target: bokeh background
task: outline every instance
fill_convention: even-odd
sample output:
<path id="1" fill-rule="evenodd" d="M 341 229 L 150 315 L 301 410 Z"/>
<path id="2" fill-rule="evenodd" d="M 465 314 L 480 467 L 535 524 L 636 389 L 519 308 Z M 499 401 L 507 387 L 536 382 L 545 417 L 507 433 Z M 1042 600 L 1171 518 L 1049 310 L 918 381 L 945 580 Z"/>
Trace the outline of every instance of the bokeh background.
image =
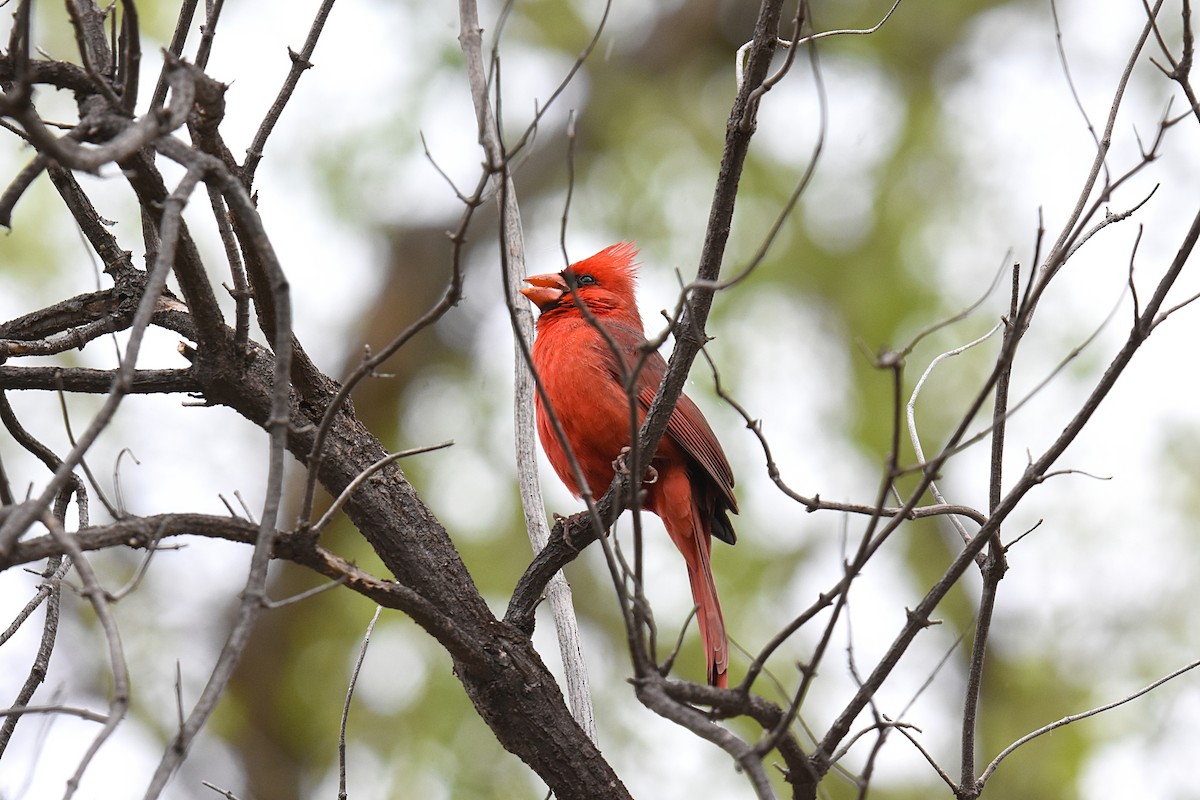
<path id="1" fill-rule="evenodd" d="M 890 436 L 891 390 L 871 357 L 974 302 L 1014 260 L 1029 270 L 1040 217 L 1053 240 L 1076 199 L 1096 148 L 1062 66 L 1050 3 L 906 0 L 877 34 L 824 39 L 766 99 L 741 192 L 726 270 L 750 260 L 822 142 L 816 173 L 759 270 L 716 300 L 708 331 L 722 382 L 762 423 L 786 482 L 806 494 L 865 503 L 875 496 Z M 1013 549 L 1000 593 L 982 704 L 980 763 L 1032 728 L 1126 695 L 1196 657 L 1198 472 L 1197 313 L 1187 308 L 1158 330 L 1060 466 L 1090 472 L 1056 477 L 1029 495 L 1003 537 L 1042 525 Z M 297 334 L 320 367 L 338 378 L 367 346 L 383 345 L 441 294 L 461 205 L 429 159 L 462 188 L 475 185 L 481 159 L 460 53 L 455 3 L 341 0 L 267 150 L 256 183 L 259 207 L 292 282 Z M 646 3 L 617 0 L 593 55 L 543 120 L 516 173 L 532 272 L 561 269 L 560 227 L 569 185 L 567 114 L 574 116 L 574 185 L 565 242 L 572 261 L 625 238 L 641 246 L 643 315 L 655 331 L 697 261 L 734 85 L 734 52 L 750 35 L 755 8 L 734 0 Z M 489 206 L 473 222 L 465 301 L 386 365 L 391 377 L 361 386 L 356 409 L 390 450 L 454 439 L 454 447 L 407 461 L 404 469 L 453 536 L 479 585 L 498 611 L 530 557 L 514 481 L 511 405 L 512 344 L 500 289 L 494 215 Z M 227 697 L 166 797 L 216 797 L 201 781 L 259 800 L 334 796 L 338 715 L 372 604 L 337 589 L 265 614 Z M 1144 225 L 1135 275 L 1147 293 L 1195 213 L 1200 145 L 1194 120 L 1171 129 L 1159 160 L 1113 198 L 1115 213 L 1158 191 L 1134 219 L 1106 229 L 1076 255 L 1046 298 L 1014 373 L 1014 398 L 1026 396 L 1098 328 L 1096 339 L 1011 419 L 1006 467 L 1012 477 L 1062 429 L 1122 341 L 1134 308 L 1127 287 L 1132 244 Z M 500 748 L 473 712 L 440 649 L 404 617 L 384 613 L 368 651 L 350 717 L 349 783 L 352 798 L 513 798 L 545 795 L 535 776 Z M 140 587 L 116 607 L 135 683 L 131 715 L 88 773 L 78 797 L 139 797 L 176 720 L 176 669 L 186 706 L 198 695 L 229 624 L 250 551 L 227 543 L 193 540 L 157 555 Z M 863 520 L 803 510 L 771 485 L 756 438 L 713 393 L 712 374 L 698 361 L 688 391 L 704 407 L 738 474 L 738 547 L 717 546 L 716 574 L 733 639 L 751 652 L 832 584 Z M 1200 687 L 1188 674 L 1133 703 L 1030 744 L 1001 765 L 986 794 L 1001 798 L 1197 797 L 1190 757 L 1200 739 Z M 267 437 L 228 410 L 190 407 L 177 397 L 132 397 L 88 458 L 104 486 L 134 512 L 225 511 L 220 496 L 261 503 Z M 636 797 L 751 797 L 750 787 L 723 755 L 644 709 L 634 700 L 613 591 L 598 550 L 569 567 L 598 709 L 600 744 Z M 802 712 L 806 726 L 821 733 L 854 689 L 851 662 L 865 675 L 958 547 L 944 521 L 908 526 L 871 562 Z M 224 138 L 240 157 L 290 66 L 286 47 L 300 48 L 317 4 L 309 0 L 226 4 L 208 73 L 230 84 Z M 964 673 L 979 581 L 974 575 L 938 609 L 945 623 L 924 633 L 879 697 L 880 710 L 916 725 L 925 748 L 956 776 Z M 44 178 L 24 197 L 0 246 L 0 317 L 9 318 L 106 283 Z M 568 70 L 604 13 L 602 3 L 536 0 L 513 4 L 502 33 L 504 119 L 513 141 Z M 1145 12 L 1138 0 L 1061 0 L 1056 10 L 1079 105 L 1101 127 Z M 25 719 L 0 767 L 0 798 L 56 797 L 96 727 L 76 719 Z M 108 692 L 105 643 L 85 600 L 67 593 L 60 641 L 41 700 L 100 707 Z M 995 338 L 937 367 L 915 407 L 927 453 L 949 433 L 987 373 L 1000 343 Z M 1115 128 L 1110 164 L 1117 175 L 1136 162 L 1176 91 L 1143 56 Z M 921 755 L 894 735 L 875 766 L 872 798 L 950 796 Z M 649 536 L 648 587 L 660 628 L 672 638 L 691 607 L 684 572 L 669 542 Z M 930 337 L 908 358 L 905 397 L 933 357 L 988 332 L 1008 306 L 1003 288 L 970 316 Z M 134 202 L 112 170 L 84 181 L 125 247 L 142 252 Z M 941 482 L 949 501 L 987 507 L 987 444 L 956 456 Z M 876 0 L 816 1 L 811 11 L 819 29 L 869 28 L 888 10 Z M 56 448 L 67 442 L 56 397 L 10 392 L 13 404 L 37 435 Z M 36 621 L 0 650 L 0 704 L 24 681 L 36 642 Z M 142 0 L 148 86 L 178 10 L 175 2 Z M 61 7 L 38 4 L 34 39 L 53 57 L 75 55 Z M 48 477 L 2 433 L 0 455 L 18 493 Z M 800 632 L 772 666 L 780 683 L 792 687 L 819 631 Z M 0 607 L 13 615 L 32 594 L 37 578 L 12 569 L 0 575 Z M 188 213 L 219 283 L 222 250 L 203 206 Z M 151 336 L 140 366 L 182 366 L 173 333 Z M 274 566 L 272 595 L 283 598 L 318 584 L 313 576 L 284 564 Z M 94 558 L 113 587 L 132 576 L 140 555 L 110 552 Z M 370 569 L 379 565 L 355 531 L 343 526 L 328 544 Z M 0 174 L 11 177 L 30 156 L 13 135 L 0 136 Z M 101 340 L 64 362 L 111 368 L 115 349 Z M 548 512 L 579 507 L 544 470 Z M 38 96 L 43 115 L 72 120 L 70 97 Z M 558 660 L 551 624 L 542 618 L 536 638 L 547 662 Z M 829 797 L 855 797 L 852 781 L 834 774 L 822 786 Z M 99 405 L 95 398 L 68 399 L 77 429 Z M 1178 42 L 1178 3 L 1166 4 L 1163 35 Z M 480 13 L 490 44 L 501 8 L 486 2 Z M 678 669 L 696 679 L 698 658 L 689 644 Z M 844 762 L 854 772 L 870 750 L 864 742 Z M 1187 274 L 1174 296 L 1181 300 L 1200 288 Z"/>

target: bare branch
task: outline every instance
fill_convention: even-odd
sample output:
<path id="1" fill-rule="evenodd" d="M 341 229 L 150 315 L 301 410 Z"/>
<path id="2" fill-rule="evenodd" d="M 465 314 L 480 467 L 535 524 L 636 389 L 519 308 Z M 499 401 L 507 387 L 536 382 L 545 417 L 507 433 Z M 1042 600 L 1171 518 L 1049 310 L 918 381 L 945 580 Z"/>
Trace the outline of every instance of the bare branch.
<path id="1" fill-rule="evenodd" d="M 1073 79 L 1065 49 L 1061 27 L 1058 15 L 1057 2 L 1051 0 L 1050 6 L 1055 36 L 1056 47 L 1063 75 L 1066 81 L 1075 104 L 1084 122 L 1097 150 L 1101 150 L 1101 143 L 1089 116 L 1080 98 Z M 1106 184 L 1108 183 L 1108 168 L 1105 164 Z"/>
<path id="2" fill-rule="evenodd" d="M 175 30 L 166 50 L 178 58 L 182 56 L 183 49 L 199 0 L 182 0 Z M 150 109 L 160 108 L 165 101 L 168 88 L 168 62 L 164 61 L 163 69 L 160 73 L 149 105 Z M 203 64 L 198 65 L 203 68 Z"/>
<path id="3" fill-rule="evenodd" d="M 109 722 L 110 714 L 102 713 L 88 709 L 55 704 L 57 705 L 39 705 L 31 706 L 19 705 L 4 709 L 0 709 L 0 716 L 11 718 L 26 714 L 48 714 L 52 715 L 63 714 L 78 717 L 85 720 L 101 723 Z"/>
<path id="4" fill-rule="evenodd" d="M 377 606 L 362 641 L 359 652 L 347 690 L 339 730 L 338 758 L 339 768 L 339 800 L 344 800 L 348 797 L 346 775 L 346 730 L 351 701 L 361 668 L 364 661 L 372 633 L 382 611 L 382 606 Z"/>
<path id="5" fill-rule="evenodd" d="M 111 390 L 118 371 L 73 367 L 28 367 L 0 365 L 0 390 L 36 390 L 53 391 L 59 383 L 65 391 L 77 393 L 106 393 Z M 190 369 L 134 370 L 130 379 L 129 394 L 172 393 L 196 393 L 202 388 Z"/>
<path id="6" fill-rule="evenodd" d="M 1030 300 L 1033 304 L 1049 280 L 1067 260 L 1073 239 L 1077 237 L 1076 226 L 1080 224 L 1083 211 L 1095 185 L 1101 169 L 1105 164 L 1118 111 L 1121 106 L 1131 73 L 1138 60 L 1153 26 L 1153 21 L 1162 5 L 1163 0 L 1157 0 L 1151 14 L 1151 22 L 1146 25 L 1132 48 L 1130 56 L 1118 82 L 1100 143 L 1088 175 L 1085 179 L 1075 207 L 1070 213 L 1058 239 L 1052 247 L 1045 262 L 1041 266 Z"/>
<path id="7" fill-rule="evenodd" d="M 944 360 L 958 355 L 982 343 L 991 337 L 1004 326 L 1002 321 L 982 336 L 966 344 L 943 353 L 934 358 L 930 363 L 915 386 L 906 407 L 906 413 L 910 440 L 918 460 L 924 463 L 925 457 L 915 419 L 915 404 L 923 386 L 937 364 Z M 964 542 L 969 541 L 970 535 L 960 521 L 953 515 L 948 515 L 949 520 Z M 941 505 L 949 505 L 942 495 L 935 482 L 931 481 L 928 488 Z"/>
<path id="8" fill-rule="evenodd" d="M 870 28 L 862 29 L 841 29 L 814 33 L 808 36 L 793 40 L 778 39 L 777 44 L 782 47 L 789 47 L 793 48 L 814 42 L 821 39 L 838 36 L 857 36 L 874 34 L 889 20 L 900 4 L 902 0 L 895 0 L 880 21 Z M 737 50 L 735 57 L 735 68 L 736 86 L 741 87 L 744 78 L 746 53 L 753 44 L 752 40 L 744 44 Z"/>
<path id="9" fill-rule="evenodd" d="M 961 786 L 969 786 L 974 779 L 977 724 L 984 665 L 999 583 L 1007 571 L 1006 550 L 1001 541 L 1001 530 L 998 525 L 992 533 L 987 556 L 980 565 L 983 580 L 964 698 L 961 744 Z M 1003 488 L 1003 461 L 1012 366 L 1011 358 L 996 380 L 993 410 L 991 461 L 989 471 L 989 513 L 994 514 L 1001 500 Z M 1010 350 L 1012 341 L 1021 334 L 1011 322 L 1018 315 L 1020 299 L 1020 268 L 1015 266 L 1012 275 L 1009 311 L 1000 350 Z"/>
<path id="10" fill-rule="evenodd" d="M 42 635 L 34 661 L 27 678 L 13 703 L 13 713 L 6 713 L 4 722 L 0 729 L 0 756 L 1 758 L 23 713 L 15 710 L 25 707 L 47 675 L 50 659 L 56 642 L 60 611 L 61 581 L 71 567 L 71 560 L 58 556 L 53 556 L 41 574 L 43 581 L 34 597 L 26 605 L 0 637 L 0 645 L 9 640 L 34 611 L 45 601 L 46 607 Z"/>
<path id="11" fill-rule="evenodd" d="M 976 784 L 978 791 L 982 788 L 994 773 L 1002 761 L 1019 748 L 1030 741 L 1074 722 L 1091 717 L 1120 706 L 1139 698 L 1162 685 L 1200 666 L 1200 660 L 1196 660 L 1166 675 L 1137 691 L 1120 699 L 1086 711 L 1064 717 L 1025 735 L 1011 744 L 998 754 L 983 772 Z"/>
<path id="12" fill-rule="evenodd" d="M 315 16 L 304 44 L 299 54 L 289 48 L 288 53 L 292 63 L 291 69 L 276 99 L 264 118 L 247 152 L 242 177 L 244 184 L 247 188 L 252 185 L 257 166 L 261 160 L 267 139 L 292 96 L 303 72 L 313 66 L 311 59 L 320 36 L 335 0 L 324 0 Z"/>
<path id="13" fill-rule="evenodd" d="M 66 533 L 58 519 L 46 513 L 41 520 L 52 536 L 66 551 L 83 582 L 83 593 L 92 605 L 104 633 L 109 652 L 113 684 L 108 713 L 102 729 L 85 752 L 75 772 L 68 781 L 64 800 L 73 796 L 83 775 L 97 752 L 124 718 L 129 706 L 129 676 L 119 630 L 110 610 L 108 596 L 87 559 L 70 535 Z"/>
<path id="14" fill-rule="evenodd" d="M 201 41 L 197 49 L 196 64 L 200 69 L 205 69 L 214 43 L 217 26 L 224 6 L 224 0 L 207 0 L 205 23 L 202 27 Z"/>

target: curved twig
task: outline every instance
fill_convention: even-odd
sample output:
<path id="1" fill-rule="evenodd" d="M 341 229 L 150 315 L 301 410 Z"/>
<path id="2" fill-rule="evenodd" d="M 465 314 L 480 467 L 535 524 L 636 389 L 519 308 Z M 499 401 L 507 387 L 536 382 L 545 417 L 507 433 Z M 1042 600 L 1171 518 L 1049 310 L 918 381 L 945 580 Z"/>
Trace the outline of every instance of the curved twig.
<path id="1" fill-rule="evenodd" d="M 1061 718 L 1027 734 L 1009 745 L 997 755 L 984 771 L 976 783 L 977 788 L 981 789 L 1003 761 L 1016 750 L 1030 741 L 1074 722 L 1091 717 L 1120 706 L 1139 698 L 1162 685 L 1200 666 L 1200 660 L 1196 660 L 1162 677 L 1133 693 L 1113 702 L 1099 706 L 1089 710 Z"/>
<path id="2" fill-rule="evenodd" d="M 402 458 L 446 448 L 453 445 L 454 441 L 446 441 L 438 444 L 409 449 L 390 454 L 372 464 L 347 485 L 316 524 L 312 526 L 313 533 L 320 533 L 331 521 L 345 503 L 363 483 L 385 466 Z"/>

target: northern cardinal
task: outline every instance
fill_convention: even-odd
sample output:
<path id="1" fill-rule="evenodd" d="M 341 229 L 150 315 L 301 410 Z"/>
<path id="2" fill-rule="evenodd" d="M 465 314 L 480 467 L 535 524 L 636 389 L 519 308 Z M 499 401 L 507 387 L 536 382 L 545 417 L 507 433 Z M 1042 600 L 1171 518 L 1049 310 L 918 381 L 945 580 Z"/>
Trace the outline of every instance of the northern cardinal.
<path id="1" fill-rule="evenodd" d="M 562 426 L 566 441 L 559 441 L 541 395 L 537 395 L 537 430 L 545 453 L 561 480 L 577 498 L 582 494 L 566 453 L 572 451 L 592 496 L 599 499 L 613 481 L 616 465 L 631 444 L 630 404 L 620 377 L 635 370 L 645 339 L 635 296 L 637 249 L 632 243 L 618 243 L 568 267 L 564 272 L 530 276 L 522 293 L 540 309 L 532 358 L 549 403 Z M 732 470 L 714 434 L 696 404 L 682 394 L 669 419 L 667 430 L 651 462 L 644 494 L 643 507 L 659 516 L 686 563 L 706 659 L 708 683 L 727 687 L 728 643 L 710 563 L 711 536 L 734 545 L 736 537 L 726 513 L 737 513 Z M 652 352 L 636 375 L 638 425 L 642 422 L 668 366 L 660 354 Z M 578 305 L 585 306 L 593 320 L 587 319 Z M 595 329 L 602 324 L 607 336 Z"/>

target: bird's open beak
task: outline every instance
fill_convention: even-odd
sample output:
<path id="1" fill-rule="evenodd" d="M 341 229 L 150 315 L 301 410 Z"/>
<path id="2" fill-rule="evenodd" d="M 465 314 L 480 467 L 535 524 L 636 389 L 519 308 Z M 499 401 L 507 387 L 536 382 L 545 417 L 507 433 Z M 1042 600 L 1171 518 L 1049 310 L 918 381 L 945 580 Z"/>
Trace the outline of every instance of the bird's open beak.
<path id="1" fill-rule="evenodd" d="M 540 309 L 544 310 L 557 304 L 570 289 L 561 274 L 554 273 L 529 276 L 524 281 L 532 285 L 519 291 L 524 295 Z"/>

